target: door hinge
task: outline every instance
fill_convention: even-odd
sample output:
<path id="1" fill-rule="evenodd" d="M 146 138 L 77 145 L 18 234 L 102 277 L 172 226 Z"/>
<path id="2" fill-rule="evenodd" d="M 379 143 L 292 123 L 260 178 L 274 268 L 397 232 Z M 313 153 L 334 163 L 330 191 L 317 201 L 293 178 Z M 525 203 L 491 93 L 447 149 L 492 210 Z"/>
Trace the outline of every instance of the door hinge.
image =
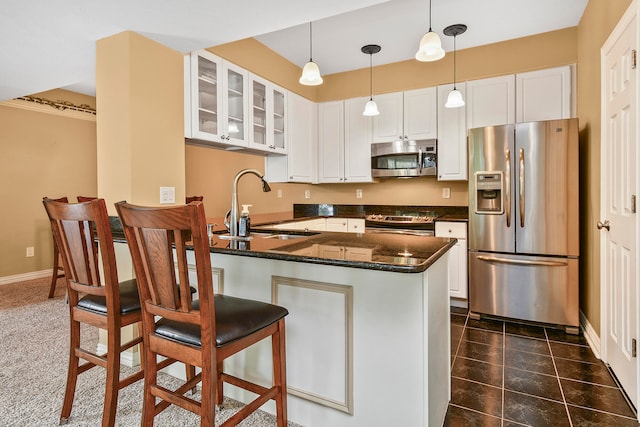
<path id="1" fill-rule="evenodd" d="M 637 357 L 637 351 L 636 346 L 637 348 L 637 341 L 634 337 L 632 340 L 632 357 Z"/>
<path id="2" fill-rule="evenodd" d="M 631 68 L 634 69 L 636 68 L 637 62 L 637 52 L 634 48 L 631 53 Z"/>
<path id="3" fill-rule="evenodd" d="M 632 195 L 631 198 L 631 211 L 632 213 L 636 213 L 636 195 Z"/>

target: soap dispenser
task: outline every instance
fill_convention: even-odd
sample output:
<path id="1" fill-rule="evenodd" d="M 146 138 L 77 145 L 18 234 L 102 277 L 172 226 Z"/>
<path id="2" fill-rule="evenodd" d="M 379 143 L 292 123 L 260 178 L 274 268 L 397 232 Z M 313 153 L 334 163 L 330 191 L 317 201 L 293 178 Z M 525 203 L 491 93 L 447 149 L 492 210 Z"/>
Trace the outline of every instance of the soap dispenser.
<path id="1" fill-rule="evenodd" d="M 241 215 L 239 219 L 238 230 L 238 237 L 248 237 L 250 234 L 250 225 L 249 208 L 253 205 L 247 204 L 243 204 L 242 207 Z"/>

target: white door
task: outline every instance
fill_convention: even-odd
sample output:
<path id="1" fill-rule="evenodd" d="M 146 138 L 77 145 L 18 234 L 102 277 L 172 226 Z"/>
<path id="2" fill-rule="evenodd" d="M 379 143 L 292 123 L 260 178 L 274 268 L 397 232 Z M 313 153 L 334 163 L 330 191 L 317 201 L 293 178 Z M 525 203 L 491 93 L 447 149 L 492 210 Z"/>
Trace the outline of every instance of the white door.
<path id="1" fill-rule="evenodd" d="M 633 403 L 638 405 L 638 360 L 635 356 L 634 344 L 638 337 L 638 279 L 637 275 L 638 251 L 638 216 L 631 200 L 637 193 L 638 166 L 637 149 L 637 69 L 633 63 L 632 57 L 637 48 L 638 27 L 635 1 L 618 24 L 603 47 L 601 53 L 602 80 L 601 203 L 601 218 L 598 226 L 601 230 L 601 265 L 602 343 L 604 359 L 609 364 Z"/>

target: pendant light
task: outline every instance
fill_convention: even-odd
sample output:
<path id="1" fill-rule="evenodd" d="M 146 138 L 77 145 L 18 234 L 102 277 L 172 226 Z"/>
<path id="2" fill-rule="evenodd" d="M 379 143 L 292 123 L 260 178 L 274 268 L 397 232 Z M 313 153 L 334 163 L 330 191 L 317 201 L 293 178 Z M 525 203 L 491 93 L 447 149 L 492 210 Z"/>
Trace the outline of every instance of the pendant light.
<path id="1" fill-rule="evenodd" d="M 431 22 L 431 0 L 429 0 L 429 31 L 421 38 L 419 48 L 415 55 L 415 59 L 422 62 L 429 62 L 436 61 L 443 58 L 445 54 L 439 35 L 432 31 Z"/>
<path id="2" fill-rule="evenodd" d="M 366 104 L 362 115 L 369 116 L 376 116 L 380 114 L 377 105 L 372 97 L 372 55 L 376 53 L 380 52 L 381 48 L 379 45 L 366 45 L 361 48 L 361 51 L 366 54 L 370 55 L 370 100 Z"/>
<path id="3" fill-rule="evenodd" d="M 309 36 L 310 44 L 309 42 L 310 57 L 309 61 L 304 66 L 299 82 L 301 84 L 309 86 L 314 86 L 322 84 L 323 82 L 319 69 L 316 63 L 312 59 L 312 24 L 310 21 L 309 26 Z"/>
<path id="4" fill-rule="evenodd" d="M 461 93 L 461 92 L 456 89 L 456 37 L 466 31 L 467 26 L 463 24 L 455 24 L 445 28 L 443 31 L 445 35 L 454 37 L 454 69 L 453 90 L 449 94 L 445 106 L 447 108 L 458 108 L 464 106 L 465 102 Z"/>

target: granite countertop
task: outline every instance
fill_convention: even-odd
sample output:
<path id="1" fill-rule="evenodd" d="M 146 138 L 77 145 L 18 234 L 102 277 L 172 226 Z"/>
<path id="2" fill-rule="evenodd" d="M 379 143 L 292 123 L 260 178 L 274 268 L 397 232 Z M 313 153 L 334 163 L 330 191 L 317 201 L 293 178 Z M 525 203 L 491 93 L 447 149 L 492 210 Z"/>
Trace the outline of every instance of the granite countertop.
<path id="1" fill-rule="evenodd" d="M 408 273 L 419 273 L 426 270 L 455 244 L 457 239 L 449 238 L 387 234 L 316 232 L 294 232 L 267 230 L 260 230 L 259 224 L 270 224 L 330 216 L 322 212 L 305 212 L 308 216 L 301 216 L 299 212 L 292 214 L 285 212 L 270 214 L 252 214 L 252 237 L 249 241 L 226 240 L 218 237 L 226 231 L 222 218 L 208 218 L 207 223 L 215 224 L 210 241 L 212 253 L 221 253 L 234 255 L 367 269 Z M 114 241 L 126 242 L 118 217 L 110 217 Z M 466 212 L 444 212 L 439 221 L 467 221 Z M 339 212 L 345 216 L 361 217 L 361 213 L 349 215 L 345 212 Z"/>
<path id="2" fill-rule="evenodd" d="M 322 232 L 291 235 L 280 233 L 263 233 L 253 230 L 251 240 L 246 241 L 228 240 L 221 238 L 219 234 L 211 235 L 211 252 L 288 261 L 292 261 L 406 273 L 419 273 L 426 270 L 456 243 L 456 239 L 433 237 L 387 234 L 347 233 Z M 289 237 L 284 239 L 278 237 L 283 235 Z"/>

